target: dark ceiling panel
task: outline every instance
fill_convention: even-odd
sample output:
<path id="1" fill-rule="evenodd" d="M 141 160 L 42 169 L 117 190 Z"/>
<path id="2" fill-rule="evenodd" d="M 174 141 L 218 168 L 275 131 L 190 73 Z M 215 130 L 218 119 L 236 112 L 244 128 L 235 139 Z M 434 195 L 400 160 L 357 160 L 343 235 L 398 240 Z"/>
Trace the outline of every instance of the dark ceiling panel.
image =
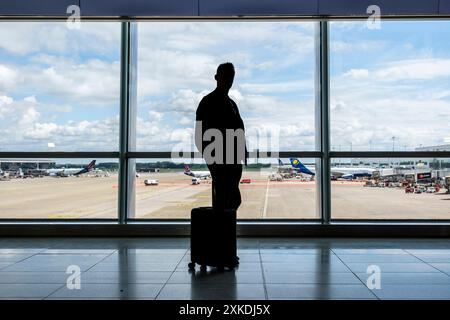
<path id="1" fill-rule="evenodd" d="M 444 14 L 450 14 L 450 0 L 440 0 L 440 2 L 439 13 Z"/>
<path id="2" fill-rule="evenodd" d="M 81 14 L 84 16 L 164 16 L 197 16 L 198 12 L 198 0 L 81 0 Z"/>
<path id="3" fill-rule="evenodd" d="M 367 16 L 367 9 L 371 4 L 376 4 L 380 7 L 382 15 L 427 15 L 450 14 L 450 0 L 314 0 L 0 0 L 0 15 L 20 15 L 63 16 L 67 15 L 66 11 L 69 5 L 77 4 L 81 5 L 81 14 L 85 16 L 149 16 L 165 16 L 169 17 L 180 16 L 218 16 L 259 15 L 263 16 L 282 15 L 315 16 L 319 15 L 334 16 Z"/>
<path id="4" fill-rule="evenodd" d="M 395 14 L 402 15 L 410 14 L 408 15 L 433 14 L 438 14 L 439 0 L 376 0 L 378 1 L 370 0 L 319 0 L 319 15 L 340 15 L 344 16 L 351 15 L 367 15 L 367 8 L 371 5 L 377 4 L 381 10 L 381 15 L 393 15 Z"/>
<path id="5" fill-rule="evenodd" d="M 316 15 L 318 7 L 318 0 L 199 0 L 199 10 L 201 16 L 225 16 L 248 15 Z"/>
<path id="6" fill-rule="evenodd" d="M 67 8 L 71 5 L 79 5 L 79 0 L 0 0 L 0 15 L 32 15 L 55 16 L 63 16 L 67 15 Z"/>

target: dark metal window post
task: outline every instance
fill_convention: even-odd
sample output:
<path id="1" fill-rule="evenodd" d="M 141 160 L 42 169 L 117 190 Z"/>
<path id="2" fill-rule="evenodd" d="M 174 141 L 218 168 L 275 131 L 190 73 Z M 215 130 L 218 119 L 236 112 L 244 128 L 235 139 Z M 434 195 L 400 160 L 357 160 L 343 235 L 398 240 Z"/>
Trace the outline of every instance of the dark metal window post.
<path id="1" fill-rule="evenodd" d="M 129 74 L 128 79 L 129 79 L 128 86 L 128 120 L 127 118 L 128 127 L 127 138 L 128 136 L 127 147 L 127 171 L 128 175 L 127 179 L 128 183 L 127 190 L 127 215 L 125 219 L 136 218 L 136 163 L 136 159 L 129 156 L 129 152 L 137 150 L 137 85 L 138 87 L 137 78 L 137 71 L 138 65 L 137 61 L 138 55 L 138 38 L 137 33 L 138 23 L 133 21 L 129 23 L 129 39 L 128 43 L 129 47 L 129 53 L 128 70 Z"/>
<path id="2" fill-rule="evenodd" d="M 323 20 L 319 22 L 319 28 L 318 37 L 316 36 L 317 49 L 316 76 L 316 91 L 316 111 L 320 114 L 315 118 L 319 120 L 319 135 L 316 139 L 317 143 L 320 144 L 320 150 L 322 153 L 319 170 L 318 184 L 320 189 L 319 196 L 319 203 L 322 221 L 323 224 L 329 224 L 331 219 L 331 203 L 330 160 L 330 122 L 329 107 L 330 103 L 329 94 L 330 85 L 329 68 L 329 21 Z"/>
<path id="3" fill-rule="evenodd" d="M 121 49 L 120 72 L 120 113 L 119 117 L 120 125 L 119 152 L 119 187 L 118 204 L 119 224 L 125 224 L 127 219 L 128 199 L 128 161 L 127 157 L 128 147 L 128 141 L 129 137 L 128 133 L 129 127 L 128 117 L 129 113 L 129 86 L 130 78 L 129 74 L 130 50 L 130 21 L 123 21 L 121 24 Z"/>

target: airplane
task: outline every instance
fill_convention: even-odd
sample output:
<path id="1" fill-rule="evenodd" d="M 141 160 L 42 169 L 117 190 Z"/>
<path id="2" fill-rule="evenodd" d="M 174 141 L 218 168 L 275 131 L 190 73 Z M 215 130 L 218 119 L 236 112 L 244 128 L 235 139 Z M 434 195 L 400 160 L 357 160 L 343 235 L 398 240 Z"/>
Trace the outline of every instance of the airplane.
<path id="1" fill-rule="evenodd" d="M 191 171 L 188 165 L 185 165 L 184 175 L 185 174 L 195 178 L 206 179 L 211 178 L 211 175 L 209 171 Z"/>
<path id="2" fill-rule="evenodd" d="M 71 176 L 75 176 L 86 173 L 90 172 L 94 169 L 96 161 L 97 160 L 92 160 L 88 165 L 82 168 L 68 168 L 50 169 L 46 170 L 46 173 L 51 176 L 66 177 Z"/>
<path id="3" fill-rule="evenodd" d="M 281 159 L 278 159 L 278 165 L 279 163 L 278 168 L 280 170 L 290 171 L 294 169 L 296 169 L 291 166 L 293 165 L 288 165 L 283 163 Z"/>
<path id="4" fill-rule="evenodd" d="M 304 173 L 313 176 L 315 176 L 315 169 L 313 168 L 309 168 L 307 167 L 297 159 L 290 158 L 291 166 L 295 171 L 299 173 Z M 281 159 L 279 159 L 279 161 L 282 165 Z"/>
<path id="5" fill-rule="evenodd" d="M 0 181 L 7 180 L 7 179 L 9 176 L 10 175 L 6 172 L 4 172 L 1 168 L 0 171 Z"/>
<path id="6" fill-rule="evenodd" d="M 373 173 L 379 170 L 367 167 L 331 167 L 331 173 L 332 177 L 337 178 L 349 179 L 350 180 L 361 177 L 372 177 Z M 290 161 L 293 168 L 299 172 L 315 176 L 315 168 L 305 166 L 300 160 L 291 157 Z"/>

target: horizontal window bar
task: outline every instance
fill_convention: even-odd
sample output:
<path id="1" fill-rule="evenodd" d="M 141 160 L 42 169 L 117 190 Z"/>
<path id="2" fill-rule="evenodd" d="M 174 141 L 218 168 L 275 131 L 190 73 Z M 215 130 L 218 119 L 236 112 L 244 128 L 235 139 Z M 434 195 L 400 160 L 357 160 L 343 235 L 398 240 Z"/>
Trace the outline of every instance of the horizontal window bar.
<path id="1" fill-rule="evenodd" d="M 319 217 L 315 219 L 308 218 L 302 219 L 292 219 L 272 218 L 274 219 L 268 218 L 261 219 L 255 218 L 238 218 L 236 219 L 238 223 L 252 223 L 256 224 L 263 223 L 261 224 L 282 223 L 287 223 L 287 224 L 291 223 L 295 224 L 296 223 L 316 223 L 321 221 Z M 181 223 L 179 224 L 185 223 L 190 224 L 190 219 L 183 218 L 177 219 L 165 219 L 157 218 L 153 219 L 145 218 L 146 219 L 138 218 L 131 218 L 127 220 L 127 223 L 147 224 L 168 223 Z M 2 221 L 0 218 L 0 222 Z"/>
<path id="2" fill-rule="evenodd" d="M 253 151 L 249 153 L 249 158 L 284 158 L 293 157 L 316 158 L 322 158 L 323 153 L 319 151 L 282 151 L 278 152 L 270 151 L 266 152 L 262 151 Z M 166 151 L 159 152 L 129 152 L 126 154 L 127 158 L 172 158 L 173 155 L 172 152 Z M 182 154 L 177 155 L 181 158 L 203 158 L 199 152 L 185 152 Z"/>
<path id="3" fill-rule="evenodd" d="M 406 219 L 402 220 L 394 219 L 382 219 L 378 220 L 368 219 L 331 219 L 331 224 L 340 225 L 357 225 L 361 224 L 370 225 L 404 225 L 417 225 L 421 226 L 432 225 L 437 225 L 450 226 L 450 220 L 412 219 Z M 96 224 L 104 224 L 108 225 L 113 224 L 118 224 L 118 219 L 0 219 L 0 226 L 12 224 L 16 224 L 31 225 L 35 224 L 42 225 L 50 224 L 73 225 L 85 224 L 89 225 Z M 311 224 L 316 225 L 321 219 L 280 219 L 237 219 L 238 224 L 266 225 L 273 226 L 282 224 L 285 225 L 294 225 L 298 224 L 305 225 Z M 128 219 L 126 223 L 134 225 L 190 225 L 190 219 Z"/>
<path id="4" fill-rule="evenodd" d="M 379 151 L 330 151 L 330 158 L 450 158 L 450 151 L 411 151 L 401 152 Z"/>
<path id="5" fill-rule="evenodd" d="M 127 158 L 172 158 L 174 155 L 169 151 L 162 151 L 160 152 L 127 152 L 126 155 Z M 174 156 L 185 158 L 201 158 L 201 155 L 197 152 L 185 152 L 182 154 L 177 154 Z"/>
<path id="6" fill-rule="evenodd" d="M 42 218 L 23 218 L 25 219 L 19 218 L 2 218 L 0 221 L 0 225 L 5 224 L 36 224 L 60 224 L 58 223 L 67 224 L 99 224 L 97 223 L 104 224 L 118 224 L 118 219 L 106 218 L 91 218 L 93 219 L 79 218 L 68 219 L 60 218 L 56 219 Z"/>
<path id="7" fill-rule="evenodd" d="M 353 223 L 338 224 L 334 223 L 326 225 L 318 223 L 237 223 L 237 236 L 252 236 L 271 237 L 275 236 L 316 237 L 379 237 L 383 238 L 390 237 L 425 237 L 442 238 L 450 236 L 450 225 L 444 224 L 425 225 L 404 223 L 398 224 L 390 222 L 386 224 L 382 223 L 374 224 L 367 223 L 363 224 Z M 76 223 L 48 224 L 43 223 L 39 224 L 0 224 L 0 237 L 40 236 L 65 237 L 71 236 L 90 237 L 110 237 L 114 236 L 139 237 L 190 236 L 190 227 L 188 223 L 179 223 L 175 222 L 166 224 L 151 224 L 131 223 L 122 225 L 116 224 L 80 224 Z"/>
<path id="8" fill-rule="evenodd" d="M 119 158 L 119 152 L 91 152 L 86 152 L 0 152 L 0 158 Z"/>
<path id="9" fill-rule="evenodd" d="M 332 222 L 336 224 L 350 224 L 354 223 L 369 224 L 391 224 L 389 223 L 398 224 L 407 224 L 424 225 L 437 224 L 446 225 L 450 225 L 450 220 L 448 219 L 391 219 L 369 219 L 371 218 L 365 219 L 344 219 L 338 218 L 340 219 L 331 219 Z"/>
<path id="10" fill-rule="evenodd" d="M 380 151 L 330 151 L 330 157 L 335 158 L 386 158 L 390 157 L 403 158 L 450 158 L 450 151 L 408 151 L 404 152 Z M 0 158 L 93 158 L 119 158 L 119 152 L 88 152 L 0 152 Z M 315 158 L 321 158 L 324 154 L 319 151 L 282 151 L 278 152 L 272 151 L 265 152 L 261 151 L 253 151 L 249 153 L 249 158 L 273 158 L 277 157 L 282 158 L 294 157 Z M 127 158 L 172 158 L 172 152 L 167 151 L 155 152 L 136 152 L 132 151 L 125 154 Z M 199 152 L 185 152 L 182 158 L 202 158 Z"/>

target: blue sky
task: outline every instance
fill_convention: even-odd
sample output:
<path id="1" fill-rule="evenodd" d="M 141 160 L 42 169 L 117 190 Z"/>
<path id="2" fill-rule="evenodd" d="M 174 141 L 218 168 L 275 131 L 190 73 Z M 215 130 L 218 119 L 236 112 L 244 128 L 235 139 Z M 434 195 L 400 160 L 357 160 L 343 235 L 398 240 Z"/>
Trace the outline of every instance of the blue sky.
<path id="1" fill-rule="evenodd" d="M 331 59 L 331 75 L 332 79 L 331 92 L 331 106 L 332 144 L 335 150 L 370 150 L 392 150 L 392 137 L 394 137 L 395 150 L 413 150 L 421 145 L 436 145 L 449 143 L 450 131 L 450 45 L 447 40 L 450 33 L 450 24 L 444 21 L 416 22 L 406 22 L 382 21 L 381 28 L 369 30 L 364 22 L 333 23 L 331 29 L 332 54 Z"/>
<path id="2" fill-rule="evenodd" d="M 201 98 L 215 88 L 214 75 L 218 63 L 230 61 L 236 65 L 236 80 L 230 95 L 237 103 L 246 124 L 250 147 L 256 147 L 256 133 L 262 136 L 270 135 L 272 148 L 283 150 L 315 150 L 314 91 L 314 32 L 315 22 L 144 22 L 138 25 L 138 105 L 137 150 L 146 151 L 191 147 L 195 110 Z M 3 151 L 47 151 L 116 150 L 118 143 L 120 23 L 82 23 L 81 30 L 70 30 L 61 22 L 3 22 L 0 26 L 0 147 Z M 397 150 L 412 150 L 420 145 L 442 144 L 450 139 L 450 65 L 449 22 L 382 22 L 380 30 L 368 30 L 365 21 L 355 22 L 333 22 L 331 26 L 331 111 L 332 145 L 334 150 L 391 150 L 394 135 Z"/>

